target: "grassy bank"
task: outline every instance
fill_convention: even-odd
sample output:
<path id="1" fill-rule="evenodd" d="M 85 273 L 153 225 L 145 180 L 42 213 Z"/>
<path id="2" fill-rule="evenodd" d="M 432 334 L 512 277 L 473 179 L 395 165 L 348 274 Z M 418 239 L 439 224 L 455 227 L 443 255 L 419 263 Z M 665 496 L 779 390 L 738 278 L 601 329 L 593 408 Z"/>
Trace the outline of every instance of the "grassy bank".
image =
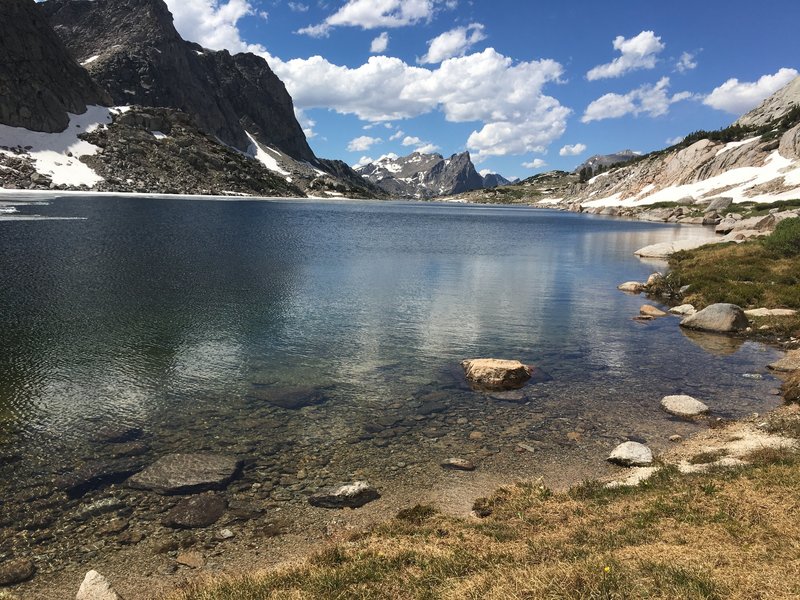
<path id="1" fill-rule="evenodd" d="M 413 507 L 370 531 L 328 547 L 301 563 L 239 578 L 194 581 L 171 600 L 260 600 L 270 598 L 424 599 L 621 598 L 742 598 L 800 598 L 800 459 L 789 451 L 762 449 L 747 456 L 752 466 L 687 476 L 668 466 L 639 487 L 607 489 L 598 483 L 588 483 L 559 495 L 538 484 L 522 483 L 498 490 L 493 497 L 477 503 L 485 518 L 462 520 L 441 515 L 427 507 Z M 790 406 L 772 415 L 767 429 L 787 436 L 800 437 L 800 411 Z"/>
<path id="2" fill-rule="evenodd" d="M 668 285 L 675 291 L 683 285 L 690 285 L 688 293 L 680 301 L 690 303 L 699 309 L 714 303 L 725 302 L 736 304 L 744 308 L 787 308 L 800 310 L 800 219 L 790 219 L 780 223 L 774 233 L 766 238 L 738 244 L 731 243 L 707 246 L 695 250 L 678 252 L 671 257 L 669 262 L 670 270 Z M 756 326 L 766 325 L 778 333 L 795 336 L 800 335 L 800 317 L 759 319 Z"/>

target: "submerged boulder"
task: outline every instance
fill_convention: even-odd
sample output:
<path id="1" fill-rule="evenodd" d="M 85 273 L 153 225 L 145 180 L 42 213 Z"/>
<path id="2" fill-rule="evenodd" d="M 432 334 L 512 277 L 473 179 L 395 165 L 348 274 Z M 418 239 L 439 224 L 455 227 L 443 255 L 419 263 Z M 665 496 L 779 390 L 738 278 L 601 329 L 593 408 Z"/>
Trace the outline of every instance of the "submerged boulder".
<path id="1" fill-rule="evenodd" d="M 272 405 L 281 408 L 289 410 L 297 410 L 304 407 L 317 405 L 325 403 L 329 398 L 325 391 L 319 388 L 309 387 L 300 387 L 298 388 L 269 388 L 261 389 L 253 396 L 259 400 L 263 400 Z"/>
<path id="2" fill-rule="evenodd" d="M 691 329 L 723 333 L 737 332 L 742 331 L 748 327 L 748 320 L 743 310 L 737 305 L 726 303 L 713 304 L 702 310 L 685 318 L 680 322 L 680 326 Z"/>
<path id="3" fill-rule="evenodd" d="M 653 461 L 652 451 L 645 445 L 637 442 L 628 441 L 621 444 L 614 449 L 607 459 L 610 462 L 623 466 L 634 466 L 638 467 L 650 465 Z"/>
<path id="4" fill-rule="evenodd" d="M 197 453 L 199 454 L 171 454 L 163 457 L 128 480 L 126 484 L 135 489 L 150 490 L 163 495 L 195 493 L 215 489 L 222 489 L 237 475 L 242 463 L 235 456 Z"/>
<path id="5" fill-rule="evenodd" d="M 655 317 L 663 317 L 669 314 L 661 310 L 656 307 L 649 305 L 643 305 L 640 309 L 640 314 L 644 316 Z"/>
<path id="6" fill-rule="evenodd" d="M 227 507 L 227 502 L 219 495 L 201 495 L 187 498 L 178 503 L 162 520 L 162 524 L 167 527 L 187 529 L 207 527 L 217 522 L 223 515 Z"/>
<path id="7" fill-rule="evenodd" d="M 508 360 L 484 358 L 482 359 L 471 359 L 462 361 L 461 365 L 464 370 L 466 377 L 474 387 L 490 390 L 505 390 L 521 388 L 531 378 L 532 368 L 516 360 Z"/>
<path id="8" fill-rule="evenodd" d="M 309 497 L 309 503 L 316 507 L 337 509 L 340 508 L 357 508 L 381 497 L 379 492 L 366 481 L 357 481 L 352 483 L 343 485 L 329 489 Z"/>

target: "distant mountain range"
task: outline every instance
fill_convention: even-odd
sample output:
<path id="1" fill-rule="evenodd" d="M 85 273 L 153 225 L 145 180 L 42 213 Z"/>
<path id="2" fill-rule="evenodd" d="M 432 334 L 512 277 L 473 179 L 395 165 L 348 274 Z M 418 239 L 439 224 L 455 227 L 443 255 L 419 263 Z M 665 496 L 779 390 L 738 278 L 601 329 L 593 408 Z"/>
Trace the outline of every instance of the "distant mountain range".
<path id="1" fill-rule="evenodd" d="M 384 156 L 374 162 L 354 168 L 361 176 L 393 197 L 424 199 L 445 196 L 508 184 L 508 180 L 497 174 L 489 173 L 484 177 L 476 171 L 468 152 L 453 155 L 445 159 L 441 154 L 427 154 L 416 152 L 403 157 L 392 154 Z"/>

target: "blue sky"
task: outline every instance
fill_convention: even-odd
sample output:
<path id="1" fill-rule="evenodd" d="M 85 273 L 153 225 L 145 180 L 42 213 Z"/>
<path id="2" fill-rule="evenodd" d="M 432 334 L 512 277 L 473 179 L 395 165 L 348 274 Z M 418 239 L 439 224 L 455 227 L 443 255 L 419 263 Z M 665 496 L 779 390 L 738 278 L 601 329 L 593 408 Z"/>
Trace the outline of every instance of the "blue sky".
<path id="1" fill-rule="evenodd" d="M 628 148 L 644 152 L 663 147 L 693 130 L 722 128 L 797 75 L 800 64 L 800 1 L 772 0 L 761 3 L 708 0 L 660 2 L 607 1 L 597 2 L 478 0 L 167 0 L 181 35 L 210 48 L 257 52 L 266 58 L 292 94 L 313 148 L 319 156 L 342 159 L 351 164 L 388 153 L 407 154 L 419 148 L 447 155 L 469 149 L 478 168 L 518 177 L 556 168 L 570 170 L 591 154 L 608 153 Z"/>

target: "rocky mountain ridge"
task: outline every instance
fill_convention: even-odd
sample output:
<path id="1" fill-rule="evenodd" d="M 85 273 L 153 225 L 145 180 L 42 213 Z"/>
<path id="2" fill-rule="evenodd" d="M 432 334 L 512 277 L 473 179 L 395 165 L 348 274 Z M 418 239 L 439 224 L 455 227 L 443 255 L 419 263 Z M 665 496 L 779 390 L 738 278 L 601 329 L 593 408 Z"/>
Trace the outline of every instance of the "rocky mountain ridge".
<path id="1" fill-rule="evenodd" d="M 376 161 L 355 169 L 363 178 L 382 189 L 392 197 L 424 199 L 440 196 L 446 196 L 484 188 L 484 179 L 475 169 L 468 152 L 453 155 L 446 159 L 440 154 L 428 154 L 415 152 L 407 156 L 386 155 Z"/>
<path id="2" fill-rule="evenodd" d="M 385 196 L 385 192 L 360 177 L 343 162 L 316 158 L 296 118 L 290 95 L 262 58 L 254 55 L 210 51 L 180 38 L 164 0 L 51 0 L 37 5 L 33 0 L 9 0 L 0 4 L 0 46 L 5 52 L 0 68 L 0 90 L 10 90 L 0 98 L 0 187 L 29 189 L 86 189 L 133 192 L 337 196 L 369 198 Z M 180 123 L 181 137 L 176 141 L 165 131 L 147 129 L 144 134 L 124 124 L 117 111 L 97 110 L 97 105 L 133 107 L 147 122 Z M 139 152 L 145 148 L 160 160 L 149 160 Z M 238 173 L 246 179 L 234 185 L 230 177 Z M 49 138 L 34 131 L 55 132 Z"/>
<path id="3" fill-rule="evenodd" d="M 282 83 L 263 58 L 248 53 L 232 55 L 226 51 L 213 51 L 183 40 L 174 27 L 172 16 L 163 0 L 48 0 L 41 4 L 41 9 L 74 58 L 84 66 L 94 80 L 111 94 L 115 105 L 135 105 L 178 109 L 194 116 L 200 128 L 218 137 L 223 142 L 245 152 L 252 146 L 249 134 L 265 145 L 275 148 L 297 160 L 312 162 L 316 159 L 295 116 L 292 100 Z"/>

